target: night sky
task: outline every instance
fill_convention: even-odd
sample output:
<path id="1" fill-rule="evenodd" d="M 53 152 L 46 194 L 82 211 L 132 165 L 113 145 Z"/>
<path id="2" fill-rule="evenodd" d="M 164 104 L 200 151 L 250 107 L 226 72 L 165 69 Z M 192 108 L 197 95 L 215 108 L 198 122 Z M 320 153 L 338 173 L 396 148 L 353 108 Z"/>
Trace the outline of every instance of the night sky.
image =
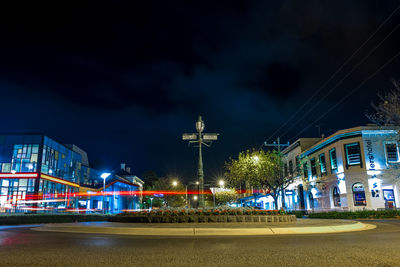
<path id="1" fill-rule="evenodd" d="M 195 131 L 195 122 L 201 113 L 206 125 L 205 131 L 221 133 L 219 140 L 204 152 L 205 180 L 210 180 L 222 173 L 223 162 L 240 151 L 252 147 L 258 147 L 310 98 L 399 5 L 399 1 L 347 1 L 254 1 L 115 1 L 83 1 L 19 2 L 14 6 L 2 7 L 0 19 L 0 95 L 1 133 L 41 132 L 65 143 L 74 143 L 88 152 L 89 160 L 104 169 L 116 168 L 120 162 L 126 162 L 139 177 L 147 170 L 154 170 L 160 175 L 175 175 L 189 181 L 196 175 L 197 151 L 181 139 L 181 133 Z M 399 79 L 400 57 L 395 59 L 341 104 L 318 122 L 313 122 L 399 51 L 400 28 L 394 31 L 381 46 L 325 99 L 326 94 L 390 32 L 400 23 L 400 9 L 393 16 L 325 88 L 314 97 L 301 113 L 276 135 L 282 135 L 282 142 L 291 141 L 305 126 L 312 125 L 300 136 L 305 137 L 317 136 L 316 124 L 321 124 L 321 133 L 330 134 L 337 130 L 369 123 L 364 114 L 378 93 L 391 88 L 391 79 Z"/>

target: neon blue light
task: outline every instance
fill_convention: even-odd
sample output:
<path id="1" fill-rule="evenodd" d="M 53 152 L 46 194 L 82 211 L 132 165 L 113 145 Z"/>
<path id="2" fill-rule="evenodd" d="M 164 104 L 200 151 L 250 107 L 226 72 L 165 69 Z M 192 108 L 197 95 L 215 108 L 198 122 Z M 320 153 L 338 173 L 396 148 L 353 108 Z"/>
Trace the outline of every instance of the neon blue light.
<path id="1" fill-rule="evenodd" d="M 336 141 L 346 137 L 353 137 L 361 135 L 361 131 L 356 131 L 354 132 L 339 134 L 331 138 L 312 148 L 302 154 L 301 153 L 301 157 L 307 156 L 324 147 Z"/>

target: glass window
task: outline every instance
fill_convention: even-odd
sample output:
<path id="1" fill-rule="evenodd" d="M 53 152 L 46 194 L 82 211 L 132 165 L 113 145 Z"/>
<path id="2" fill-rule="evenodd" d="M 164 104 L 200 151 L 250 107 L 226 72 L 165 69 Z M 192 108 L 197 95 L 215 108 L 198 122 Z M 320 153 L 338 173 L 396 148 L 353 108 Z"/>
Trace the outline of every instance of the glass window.
<path id="1" fill-rule="evenodd" d="M 286 162 L 284 165 L 284 176 L 287 177 L 288 175 L 288 166 Z"/>
<path id="2" fill-rule="evenodd" d="M 289 162 L 289 174 L 292 175 L 293 175 L 293 162 L 291 159 Z"/>
<path id="3" fill-rule="evenodd" d="M 0 191 L 0 194 L 3 195 L 8 195 L 8 187 L 2 187 Z"/>
<path id="4" fill-rule="evenodd" d="M 11 163 L 3 163 L 2 166 L 2 172 L 8 173 L 11 172 Z"/>
<path id="5" fill-rule="evenodd" d="M 19 185 L 22 186 L 27 186 L 28 180 L 26 179 L 19 179 Z"/>
<path id="6" fill-rule="evenodd" d="M 360 147 L 359 143 L 353 143 L 351 144 L 345 144 L 345 149 L 346 155 L 347 165 L 361 165 L 361 156 Z"/>
<path id="7" fill-rule="evenodd" d="M 39 145 L 33 145 L 32 148 L 32 153 L 34 154 L 37 153 L 35 154 L 39 153 Z"/>
<path id="8" fill-rule="evenodd" d="M 319 159 L 320 167 L 321 174 L 326 174 L 327 172 L 326 167 L 325 154 L 323 153 L 319 155 Z"/>
<path id="9" fill-rule="evenodd" d="M 332 171 L 337 170 L 337 164 L 336 149 L 334 148 L 329 151 L 330 159 L 331 169 Z"/>
<path id="10" fill-rule="evenodd" d="M 306 161 L 303 165 L 303 172 L 304 178 L 308 179 L 309 178 L 308 169 L 308 165 Z"/>
<path id="11" fill-rule="evenodd" d="M 311 166 L 311 170 L 312 178 L 315 178 L 317 175 L 316 160 L 317 159 L 313 158 L 311 159 L 310 160 Z"/>
<path id="12" fill-rule="evenodd" d="M 386 153 L 387 161 L 390 162 L 397 162 L 398 160 L 398 151 L 397 144 L 393 143 L 395 144 L 391 143 L 393 144 L 386 144 Z"/>
<path id="13" fill-rule="evenodd" d="M 4 187 L 8 187 L 9 185 L 9 180 L 7 179 L 3 179 L 2 182 L 2 186 Z"/>
<path id="14" fill-rule="evenodd" d="M 354 183 L 352 190 L 353 188 L 354 204 L 356 206 L 366 206 L 366 200 L 364 188 L 362 183 Z"/>
<path id="15" fill-rule="evenodd" d="M 298 175 L 300 175 L 301 172 L 299 171 L 301 170 L 300 161 L 298 156 L 297 155 L 295 159 L 296 165 L 296 170 Z"/>
<path id="16" fill-rule="evenodd" d="M 340 198 L 340 194 L 338 189 L 339 188 L 335 186 L 333 189 L 333 203 L 335 207 L 340 207 L 341 205 Z"/>

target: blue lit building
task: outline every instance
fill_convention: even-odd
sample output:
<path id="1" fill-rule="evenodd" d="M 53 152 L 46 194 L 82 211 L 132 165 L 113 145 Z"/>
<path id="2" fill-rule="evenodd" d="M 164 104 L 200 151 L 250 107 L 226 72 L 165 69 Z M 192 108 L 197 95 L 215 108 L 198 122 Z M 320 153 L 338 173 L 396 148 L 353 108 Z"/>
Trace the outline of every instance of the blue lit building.
<path id="1" fill-rule="evenodd" d="M 321 138 L 300 138 L 282 151 L 284 164 L 283 175 L 293 177 L 293 181 L 278 198 L 278 207 L 274 206 L 273 198 L 267 194 L 260 195 L 256 198 L 249 196 L 241 199 L 241 205 L 256 206 L 267 209 L 281 209 L 281 199 L 285 198 L 285 210 L 303 210 L 314 212 L 337 210 L 341 211 L 371 209 L 375 210 L 400 208 L 400 151 L 399 147 L 400 141 L 399 129 L 394 127 L 381 127 L 374 125 L 369 125 L 340 130 L 327 137 Z"/>
<path id="2" fill-rule="evenodd" d="M 89 167 L 88 157 L 85 151 L 74 145 L 63 144 L 41 134 L 11 134 L 9 135 L 0 135 L 0 212 L 52 212 L 79 211 L 101 212 L 105 207 L 108 212 L 118 212 L 124 209 L 133 209 L 138 208 L 139 197 L 137 196 L 141 189 L 141 184 L 113 174 L 107 179 L 106 190 L 108 194 L 103 201 L 102 195 L 103 185 L 103 180 L 99 171 Z M 86 206 L 81 210 L 83 201 L 81 198 L 85 198 Z M 97 192 L 92 199 L 88 192 Z"/>
<path id="3" fill-rule="evenodd" d="M 381 127 L 371 125 L 367 126 L 356 127 L 339 131 L 317 142 L 299 155 L 301 166 L 301 183 L 303 187 L 303 195 L 306 209 L 310 211 L 380 209 L 387 209 L 400 208 L 400 178 L 399 129 L 392 127 Z"/>
<path id="4" fill-rule="evenodd" d="M 84 211 L 89 213 L 103 210 L 107 213 L 119 213 L 123 211 L 128 211 L 140 209 L 140 205 L 142 198 L 143 181 L 139 178 L 131 174 L 129 168 L 125 168 L 125 164 L 121 164 L 121 169 L 113 173 L 107 178 L 107 182 L 104 189 L 103 179 L 101 178 L 88 184 L 81 184 L 80 190 L 80 194 L 78 202 L 78 211 Z M 105 192 L 103 197 L 103 191 Z"/>

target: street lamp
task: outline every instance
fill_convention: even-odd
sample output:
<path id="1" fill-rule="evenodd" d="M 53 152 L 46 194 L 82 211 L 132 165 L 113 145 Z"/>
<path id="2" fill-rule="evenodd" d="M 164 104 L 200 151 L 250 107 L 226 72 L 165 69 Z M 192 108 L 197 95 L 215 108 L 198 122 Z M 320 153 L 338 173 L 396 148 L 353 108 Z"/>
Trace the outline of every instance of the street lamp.
<path id="1" fill-rule="evenodd" d="M 105 185 L 106 179 L 112 174 L 110 173 L 103 173 L 99 176 L 103 179 L 103 196 L 102 201 L 103 214 L 105 214 L 105 200 L 104 196 L 105 192 Z"/>
<path id="2" fill-rule="evenodd" d="M 182 140 L 188 140 L 190 144 L 196 144 L 198 148 L 198 163 L 197 176 L 199 183 L 199 187 L 200 195 L 198 196 L 200 205 L 203 209 L 205 207 L 204 192 L 204 176 L 202 156 L 202 146 L 204 145 L 210 147 L 212 142 L 217 140 L 219 134 L 215 133 L 211 134 L 203 133 L 205 126 L 204 122 L 200 115 L 195 125 L 196 127 L 197 133 L 189 133 L 191 134 L 186 133 L 182 135 Z"/>
<path id="3" fill-rule="evenodd" d="M 256 155 L 252 157 L 253 160 L 257 163 L 258 163 L 259 159 L 260 158 Z"/>
<path id="4" fill-rule="evenodd" d="M 152 205 L 153 197 L 150 197 L 151 205 L 150 210 L 152 210 Z"/>
<path id="5" fill-rule="evenodd" d="M 199 181 L 196 181 L 197 189 L 197 198 L 195 200 L 199 197 L 200 188 L 200 184 Z M 197 207 L 198 209 L 198 204 Z"/>
<path id="6" fill-rule="evenodd" d="M 188 206 L 188 194 L 187 185 L 185 185 L 185 204 L 187 208 Z M 178 183 L 177 181 L 173 181 L 172 183 L 173 187 L 175 187 L 179 184 Z"/>
<path id="7" fill-rule="evenodd" d="M 225 183 L 223 180 L 220 180 L 219 183 L 220 187 L 223 188 Z"/>

